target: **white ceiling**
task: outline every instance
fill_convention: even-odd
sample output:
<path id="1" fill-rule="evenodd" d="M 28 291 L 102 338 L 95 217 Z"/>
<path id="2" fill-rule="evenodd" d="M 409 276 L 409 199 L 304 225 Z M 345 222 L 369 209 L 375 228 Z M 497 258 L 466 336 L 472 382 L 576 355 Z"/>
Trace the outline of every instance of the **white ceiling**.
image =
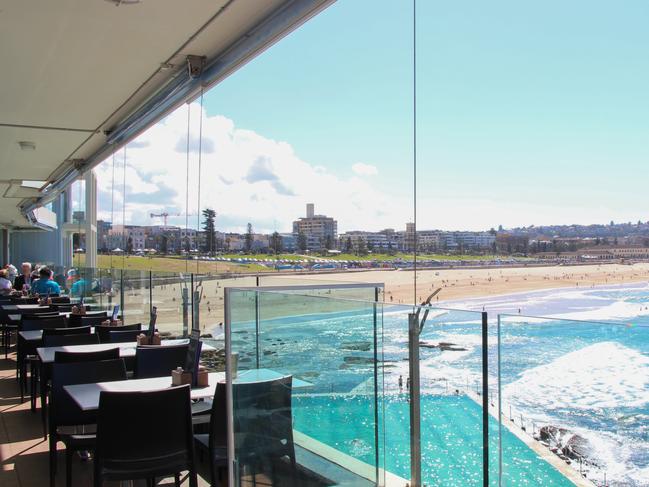
<path id="1" fill-rule="evenodd" d="M 116 6 L 114 2 L 106 0 L 34 0 L 18 1 L 0 0 L 0 63 L 3 67 L 0 77 L 0 182 L 21 179 L 53 181 L 72 165 L 71 159 L 86 159 L 102 147 L 107 139 L 103 132 L 116 126 L 186 67 L 186 55 L 205 56 L 209 60 L 217 57 L 278 9 L 291 4 L 291 0 L 143 0 L 138 4 Z M 0 187 L 0 225 L 28 226 L 18 207 L 23 199 L 1 197 L 4 192 Z M 35 142 L 36 150 L 21 150 L 19 141 Z M 328 0 L 313 0 L 314 4 L 329 4 Z"/>

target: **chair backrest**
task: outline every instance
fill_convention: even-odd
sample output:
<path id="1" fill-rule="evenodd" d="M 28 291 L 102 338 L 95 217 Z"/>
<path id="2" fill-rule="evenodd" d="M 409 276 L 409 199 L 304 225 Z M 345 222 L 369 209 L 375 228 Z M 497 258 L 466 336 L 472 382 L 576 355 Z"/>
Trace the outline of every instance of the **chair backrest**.
<path id="1" fill-rule="evenodd" d="M 82 327 L 69 327 L 49 329 L 43 329 L 43 339 L 47 336 L 58 335 L 63 335 L 86 334 L 91 334 L 91 326 L 84 326 Z"/>
<path id="2" fill-rule="evenodd" d="M 226 391 L 226 386 L 225 382 L 218 382 L 216 386 L 212 404 L 210 421 L 209 442 L 209 448 L 211 452 L 215 448 L 222 448 L 227 446 L 227 426 Z M 235 383 L 233 387 L 238 386 Z"/>
<path id="3" fill-rule="evenodd" d="M 115 326 L 100 326 L 96 327 L 96 331 L 99 337 L 101 343 L 107 343 L 109 333 L 113 331 L 130 331 L 135 330 L 139 331 L 143 328 L 141 323 L 136 323 L 138 324 Z"/>
<path id="4" fill-rule="evenodd" d="M 71 312 L 72 308 L 72 304 L 53 304 L 52 307 L 53 308 L 57 310 L 59 312 Z"/>
<path id="5" fill-rule="evenodd" d="M 71 335 L 59 335 L 43 336 L 43 346 L 46 347 L 72 346 L 77 345 L 83 345 L 98 344 L 99 342 L 97 334 L 73 334 Z"/>
<path id="6" fill-rule="evenodd" d="M 74 363 L 52 363 L 51 378 L 51 388 L 50 403 L 48 408 L 50 433 L 58 426 L 67 425 L 88 424 L 96 421 L 96 413 L 83 412 L 69 395 L 62 388 L 67 385 L 124 380 L 127 378 L 123 359 L 112 359 L 114 360 L 95 361 L 84 363 L 83 368 Z"/>
<path id="7" fill-rule="evenodd" d="M 70 297 L 68 296 L 60 296 L 56 297 L 53 297 L 51 298 L 52 304 L 69 304 L 70 302 Z"/>
<path id="8" fill-rule="evenodd" d="M 32 308 L 25 310 L 18 310 L 17 312 L 24 316 L 25 315 L 39 315 L 43 314 L 54 313 L 58 311 L 50 306 L 37 306 L 39 307 Z"/>
<path id="9" fill-rule="evenodd" d="M 113 330 L 108 332 L 108 336 L 107 343 L 120 343 L 135 342 L 142 331 L 138 330 Z"/>
<path id="10" fill-rule="evenodd" d="M 291 399 L 292 383 L 292 377 L 288 376 L 278 379 L 259 382 L 233 384 L 233 404 L 235 447 L 237 458 L 245 464 L 246 459 L 253 458 L 261 460 L 288 456 L 294 459 L 294 452 Z"/>
<path id="11" fill-rule="evenodd" d="M 89 352 L 79 352 L 55 351 L 54 362 L 57 363 L 90 362 L 97 361 L 120 359 L 120 352 L 119 348 L 111 348 L 111 349 Z"/>
<path id="12" fill-rule="evenodd" d="M 11 300 L 13 304 L 38 304 L 39 299 L 35 297 L 33 298 L 24 298 L 20 297 L 16 296 L 18 297 L 11 297 Z"/>
<path id="13" fill-rule="evenodd" d="M 170 376 L 171 371 L 179 367 L 183 367 L 186 357 L 188 345 L 159 346 L 141 346 L 136 348 L 135 365 L 135 378 L 144 378 Z"/>
<path id="14" fill-rule="evenodd" d="M 62 316 L 56 311 L 49 311 L 47 312 L 39 313 L 35 314 L 29 313 L 23 313 L 21 316 L 22 320 L 28 319 L 32 320 L 39 319 L 44 319 Z"/>
<path id="15" fill-rule="evenodd" d="M 143 469 L 149 463 L 160 464 L 161 460 L 176 465 L 181 462 L 193 462 L 193 441 L 190 399 L 190 387 L 187 385 L 160 390 L 143 392 L 112 392 L 104 391 L 100 393 L 95 456 L 95 469 L 101 471 L 103 465 L 110 465 L 111 470 L 120 470 Z M 124 414 L 128 412 L 138 412 L 134 414 Z"/>
<path id="16" fill-rule="evenodd" d="M 90 316 L 84 315 L 79 315 L 71 314 L 68 319 L 71 326 L 77 327 L 78 326 L 98 326 L 107 319 L 107 312 L 102 312 L 100 313 L 94 313 Z"/>
<path id="17" fill-rule="evenodd" d="M 56 316 L 58 317 L 53 317 L 41 319 L 22 319 L 20 327 L 21 331 L 37 330 L 41 330 L 55 328 L 64 328 L 66 325 L 65 318 L 61 316 Z"/>

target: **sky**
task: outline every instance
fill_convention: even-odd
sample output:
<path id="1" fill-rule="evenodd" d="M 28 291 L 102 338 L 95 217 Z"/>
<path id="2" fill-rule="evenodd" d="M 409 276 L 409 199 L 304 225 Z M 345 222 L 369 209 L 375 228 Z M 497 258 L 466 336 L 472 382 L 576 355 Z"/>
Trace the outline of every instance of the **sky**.
<path id="1" fill-rule="evenodd" d="M 494 227 L 649 220 L 646 174 L 649 161 L 649 57 L 648 2 L 636 0 L 621 2 L 590 0 L 523 2 L 513 0 L 440 2 L 435 0 L 417 1 L 416 66 L 417 97 L 413 99 L 413 3 L 382 0 L 340 0 L 204 95 L 202 110 L 199 101 L 182 107 L 126 147 L 126 191 L 124 197 L 124 152 L 115 153 L 115 182 L 112 157 L 98 167 L 99 217 L 116 223 L 145 224 L 161 223 L 149 213 L 189 214 L 189 226 L 197 226 L 197 208 L 212 207 L 217 213 L 217 229 L 242 232 L 249 221 L 257 232 L 290 231 L 292 221 L 305 213 L 305 203 L 315 203 L 316 211 L 337 218 L 339 231 L 402 228 L 413 219 L 413 119 L 417 113 L 417 225 L 419 229 L 484 230 Z M 190 114 L 189 195 L 187 199 L 187 110 Z M 200 116 L 203 124 L 200 196 L 198 181 Z M 185 225 L 185 216 L 169 218 L 170 224 Z"/>

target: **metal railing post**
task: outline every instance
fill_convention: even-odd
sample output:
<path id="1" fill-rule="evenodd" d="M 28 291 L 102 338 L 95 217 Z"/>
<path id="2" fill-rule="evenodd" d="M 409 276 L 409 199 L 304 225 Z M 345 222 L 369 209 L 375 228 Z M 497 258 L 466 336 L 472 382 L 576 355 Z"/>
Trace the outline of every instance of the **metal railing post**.
<path id="1" fill-rule="evenodd" d="M 374 385 L 374 399 L 375 443 L 375 472 L 377 485 L 380 485 L 380 477 L 379 464 L 380 460 L 379 451 L 379 405 L 378 396 L 379 392 L 378 383 L 378 312 L 378 303 L 379 293 L 378 288 L 375 288 L 375 299 L 373 305 L 373 341 L 374 363 L 373 375 Z"/>
<path id="2" fill-rule="evenodd" d="M 488 397 L 489 393 L 488 376 L 488 316 L 487 312 L 482 312 L 482 404 L 483 412 L 482 410 L 483 446 L 483 483 L 484 487 L 489 487 L 489 401 Z"/>
<path id="3" fill-rule="evenodd" d="M 153 297 L 152 276 L 152 272 L 150 269 L 149 274 L 149 308 L 150 308 L 149 312 L 149 316 L 151 316 L 153 312 Z"/>
<path id="4" fill-rule="evenodd" d="M 122 317 L 122 323 L 126 323 L 125 319 L 126 317 L 126 313 L 124 303 L 125 303 L 124 290 L 124 269 L 120 269 L 120 306 Z"/>
<path id="5" fill-rule="evenodd" d="M 256 336 L 255 334 L 256 342 L 256 368 L 259 369 L 260 367 L 260 341 L 259 337 L 260 329 L 260 312 L 259 293 L 258 289 L 255 293 L 255 324 Z M 259 288 L 260 284 L 260 277 L 258 274 L 256 277 L 256 287 Z"/>
<path id="6" fill-rule="evenodd" d="M 409 325 L 409 367 L 410 387 L 409 391 L 410 427 L 411 485 L 411 487 L 421 487 L 421 421 L 420 398 L 420 379 L 419 374 L 420 370 L 419 357 L 419 319 L 415 313 L 409 313 L 408 317 Z"/>
<path id="7" fill-rule="evenodd" d="M 502 486 L 503 470 L 502 434 L 502 394 L 501 371 L 501 315 L 499 314 L 497 318 L 497 370 L 498 392 L 498 426 L 499 430 L 498 447 L 498 486 Z"/>

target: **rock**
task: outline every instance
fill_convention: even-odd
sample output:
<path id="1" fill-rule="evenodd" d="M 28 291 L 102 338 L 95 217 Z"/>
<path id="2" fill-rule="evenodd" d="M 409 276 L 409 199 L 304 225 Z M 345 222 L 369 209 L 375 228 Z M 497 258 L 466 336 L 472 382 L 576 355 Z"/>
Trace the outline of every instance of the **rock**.
<path id="1" fill-rule="evenodd" d="M 199 337 L 201 338 L 208 339 L 212 339 L 213 337 L 213 335 L 209 333 L 205 334 L 204 334 Z"/>
<path id="2" fill-rule="evenodd" d="M 371 351 L 371 342 L 345 342 L 341 345 L 341 349 L 345 350 L 356 351 Z"/>

